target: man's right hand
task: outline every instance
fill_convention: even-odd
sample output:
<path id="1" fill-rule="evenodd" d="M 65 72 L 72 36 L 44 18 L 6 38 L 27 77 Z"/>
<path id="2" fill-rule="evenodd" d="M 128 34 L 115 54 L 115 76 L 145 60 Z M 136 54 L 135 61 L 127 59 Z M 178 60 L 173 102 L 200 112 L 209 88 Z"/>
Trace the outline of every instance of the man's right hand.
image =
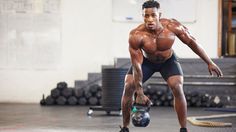
<path id="1" fill-rule="evenodd" d="M 137 94 L 135 101 L 136 104 L 144 105 L 151 106 L 152 104 L 152 103 L 148 97 L 144 94 L 143 93 L 141 94 Z"/>

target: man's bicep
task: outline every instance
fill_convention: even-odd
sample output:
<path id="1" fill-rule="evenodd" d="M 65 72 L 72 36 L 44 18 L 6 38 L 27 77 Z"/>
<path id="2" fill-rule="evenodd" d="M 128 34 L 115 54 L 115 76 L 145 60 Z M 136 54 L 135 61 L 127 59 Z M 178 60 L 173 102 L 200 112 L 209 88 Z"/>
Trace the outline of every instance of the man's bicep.
<path id="1" fill-rule="evenodd" d="M 191 35 L 185 31 L 184 32 L 176 36 L 184 43 L 187 44 L 187 45 L 191 43 L 193 39 L 192 40 L 193 36 L 192 38 Z"/>
<path id="2" fill-rule="evenodd" d="M 191 42 L 195 42 L 195 38 L 191 35 L 188 29 L 182 25 L 181 25 L 176 29 L 175 33 L 178 38 L 185 44 L 188 45 L 193 43 Z"/>
<path id="3" fill-rule="evenodd" d="M 129 50 L 132 64 L 141 64 L 143 60 L 143 55 L 141 49 L 136 49 L 130 46 L 129 45 Z"/>
<path id="4" fill-rule="evenodd" d="M 142 63 L 142 57 L 143 57 L 141 49 L 141 40 L 139 35 L 135 34 L 133 35 L 132 33 L 129 38 L 129 50 L 131 58 L 132 64 L 137 63 Z"/>
<path id="5" fill-rule="evenodd" d="M 190 44 L 192 40 L 196 40 L 190 35 L 190 32 L 189 32 L 187 27 L 186 27 L 176 20 L 174 20 L 168 24 L 169 31 L 170 29 L 175 35 L 176 33 L 176 35 L 182 42 L 186 44 Z"/>

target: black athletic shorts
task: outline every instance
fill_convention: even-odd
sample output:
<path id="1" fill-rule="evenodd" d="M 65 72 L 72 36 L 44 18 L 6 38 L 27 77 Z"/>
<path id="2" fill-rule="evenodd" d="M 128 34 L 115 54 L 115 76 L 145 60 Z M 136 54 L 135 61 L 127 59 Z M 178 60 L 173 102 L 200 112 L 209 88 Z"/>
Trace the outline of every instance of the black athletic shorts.
<path id="1" fill-rule="evenodd" d="M 167 81 L 167 80 L 170 76 L 177 75 L 183 75 L 183 72 L 180 64 L 177 59 L 176 55 L 173 53 L 171 57 L 165 61 L 161 63 L 154 63 L 150 61 L 146 58 L 144 57 L 142 65 L 143 79 L 143 83 L 147 80 L 156 72 L 160 72 L 160 73 L 165 80 Z M 131 66 L 128 71 L 127 74 L 132 74 L 132 66 Z"/>

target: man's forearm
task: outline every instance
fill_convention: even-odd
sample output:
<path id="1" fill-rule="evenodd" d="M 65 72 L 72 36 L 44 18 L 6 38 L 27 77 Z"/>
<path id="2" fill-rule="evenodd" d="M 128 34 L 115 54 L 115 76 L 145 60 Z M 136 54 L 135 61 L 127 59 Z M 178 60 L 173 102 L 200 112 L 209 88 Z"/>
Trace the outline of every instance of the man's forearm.
<path id="1" fill-rule="evenodd" d="M 200 45 L 197 45 L 195 41 L 193 41 L 189 44 L 187 45 L 202 59 L 209 65 L 211 62 L 212 64 L 212 61 L 208 56 L 204 50 Z"/>
<path id="2" fill-rule="evenodd" d="M 135 64 L 137 65 L 133 65 L 133 72 L 134 80 L 134 84 L 137 94 L 142 93 L 143 93 L 142 85 L 143 73 L 142 75 L 141 65 L 139 64 Z"/>

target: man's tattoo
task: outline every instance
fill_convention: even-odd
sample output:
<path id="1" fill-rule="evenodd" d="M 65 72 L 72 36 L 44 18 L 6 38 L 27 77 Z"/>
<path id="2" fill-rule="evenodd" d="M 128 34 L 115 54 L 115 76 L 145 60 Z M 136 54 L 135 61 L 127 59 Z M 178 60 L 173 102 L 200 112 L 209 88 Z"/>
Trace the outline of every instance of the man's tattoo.
<path id="1" fill-rule="evenodd" d="M 123 113 L 124 115 L 123 114 L 124 120 L 125 122 L 129 122 L 130 120 L 130 113 L 132 105 L 132 100 L 129 100 L 125 103 L 127 104 L 122 105 L 126 108 L 123 108 Z"/>

